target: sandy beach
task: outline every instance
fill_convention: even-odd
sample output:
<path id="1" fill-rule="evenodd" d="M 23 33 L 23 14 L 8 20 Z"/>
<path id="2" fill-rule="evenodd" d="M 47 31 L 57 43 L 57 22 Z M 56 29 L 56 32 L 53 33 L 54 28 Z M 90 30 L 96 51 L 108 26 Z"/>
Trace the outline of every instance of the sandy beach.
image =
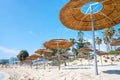
<path id="1" fill-rule="evenodd" d="M 9 76 L 10 77 L 7 73 L 3 72 L 0 71 L 0 80 L 8 80 Z"/>
<path id="2" fill-rule="evenodd" d="M 62 64 L 61 66 L 61 70 L 59 70 L 57 66 L 46 66 L 46 68 L 44 71 L 43 66 L 44 65 L 34 66 L 31 68 L 31 67 L 27 65 L 22 66 L 16 65 L 12 66 L 2 67 L 0 70 L 0 72 L 5 72 L 3 73 L 9 74 L 9 78 L 7 79 L 8 75 L 7 76 L 5 75 L 0 75 L 0 80 L 118 80 L 120 79 L 120 62 L 115 62 L 114 64 L 110 64 L 110 62 L 108 63 L 103 63 L 103 65 L 101 65 L 98 61 L 98 65 L 99 75 L 96 76 L 95 74 L 94 67 L 92 63 L 89 65 L 87 64 L 87 60 L 83 62 L 85 64 L 80 64 L 82 63 L 78 60 L 74 60 L 73 62 L 69 62 L 67 67 Z M 4 77 L 6 76 L 6 78 Z"/>
<path id="3" fill-rule="evenodd" d="M 0 58 L 0 80 L 120 80 L 120 0 L 0 0 Z"/>

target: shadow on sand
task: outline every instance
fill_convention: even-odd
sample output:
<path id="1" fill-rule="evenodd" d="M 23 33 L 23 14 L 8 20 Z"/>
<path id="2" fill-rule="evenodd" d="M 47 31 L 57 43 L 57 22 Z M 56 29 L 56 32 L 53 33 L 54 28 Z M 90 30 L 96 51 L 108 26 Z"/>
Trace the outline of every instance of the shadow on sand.
<path id="1" fill-rule="evenodd" d="M 103 71 L 103 73 L 111 74 L 115 74 L 120 75 L 120 70 L 106 70 L 108 71 Z"/>
<path id="2" fill-rule="evenodd" d="M 66 70 L 71 70 L 82 69 L 91 69 L 88 67 L 83 67 L 81 68 L 63 68 Z"/>

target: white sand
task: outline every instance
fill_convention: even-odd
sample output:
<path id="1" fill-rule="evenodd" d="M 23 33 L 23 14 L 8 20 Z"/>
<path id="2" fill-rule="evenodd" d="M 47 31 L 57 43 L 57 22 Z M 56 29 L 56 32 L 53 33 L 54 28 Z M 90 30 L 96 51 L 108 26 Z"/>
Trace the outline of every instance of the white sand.
<path id="1" fill-rule="evenodd" d="M 9 75 L 3 72 L 0 72 L 0 80 L 8 80 L 9 76 Z"/>
<path id="2" fill-rule="evenodd" d="M 113 66 L 112 64 L 111 66 L 111 62 L 107 63 L 109 62 L 105 63 L 106 62 L 102 63 L 105 64 L 101 66 L 100 62 L 98 62 L 99 66 L 98 67 L 99 71 L 99 75 L 97 77 L 95 74 L 94 67 L 93 65 L 87 66 L 87 61 L 83 60 L 83 66 L 82 66 L 80 61 L 78 60 L 76 60 L 72 62 L 67 66 L 61 65 L 61 70 L 58 70 L 58 67 L 52 66 L 47 66 L 45 70 L 44 71 L 43 66 L 38 66 L 38 68 L 37 70 L 35 66 L 32 68 L 31 68 L 28 66 L 14 66 L 7 68 L 2 68 L 1 72 L 2 71 L 3 71 L 11 76 L 9 77 L 11 78 L 5 80 L 119 80 L 120 80 L 120 62 L 114 62 Z M 6 79 L 0 79 L 0 80 L 4 80 Z M 3 78 L 4 78 L 4 76 L 0 77 Z"/>

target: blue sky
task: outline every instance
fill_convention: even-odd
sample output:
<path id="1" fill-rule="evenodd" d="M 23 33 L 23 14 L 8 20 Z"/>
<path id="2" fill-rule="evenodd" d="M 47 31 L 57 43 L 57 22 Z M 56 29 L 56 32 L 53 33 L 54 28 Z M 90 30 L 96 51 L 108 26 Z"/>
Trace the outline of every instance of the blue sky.
<path id="1" fill-rule="evenodd" d="M 53 39 L 59 38 L 63 38 L 68 39 L 72 37 L 75 38 L 77 38 L 77 31 L 71 30 L 67 28 L 62 25 L 59 19 L 59 13 L 60 9 L 70 0 L 0 0 L 0 59 L 4 58 L 8 58 L 14 56 L 16 56 L 19 52 L 21 50 L 27 50 L 31 55 L 37 49 L 43 48 L 43 46 L 42 44 L 46 41 Z M 90 32 L 85 32 L 85 38 L 91 40 L 91 32 L 89 31 Z M 98 36 L 102 36 L 101 32 L 97 31 L 96 34 Z M 118 25 L 117 27 L 119 27 Z"/>

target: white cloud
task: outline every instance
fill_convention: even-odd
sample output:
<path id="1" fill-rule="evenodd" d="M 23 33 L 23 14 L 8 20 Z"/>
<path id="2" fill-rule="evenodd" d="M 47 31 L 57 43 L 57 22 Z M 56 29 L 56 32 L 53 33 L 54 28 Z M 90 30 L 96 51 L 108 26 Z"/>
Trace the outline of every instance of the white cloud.
<path id="1" fill-rule="evenodd" d="M 29 34 L 34 37 L 37 37 L 37 33 L 36 35 L 33 31 L 28 31 Z"/>
<path id="2" fill-rule="evenodd" d="M 18 54 L 19 52 L 19 50 L 7 48 L 3 46 L 0 46 L 0 51 L 7 54 Z"/>
<path id="3" fill-rule="evenodd" d="M 107 51 L 106 45 L 102 43 L 100 46 L 101 51 Z"/>
<path id="4" fill-rule="evenodd" d="M 85 40 L 89 40 L 88 39 L 92 38 L 92 35 L 88 34 L 86 34 L 84 38 Z"/>
<path id="5" fill-rule="evenodd" d="M 84 39 L 91 43 L 93 43 L 93 40 L 91 36 L 90 35 L 86 35 L 86 37 L 84 37 Z"/>
<path id="6" fill-rule="evenodd" d="M 99 36 L 99 32 L 96 31 L 95 34 L 95 36 Z"/>

